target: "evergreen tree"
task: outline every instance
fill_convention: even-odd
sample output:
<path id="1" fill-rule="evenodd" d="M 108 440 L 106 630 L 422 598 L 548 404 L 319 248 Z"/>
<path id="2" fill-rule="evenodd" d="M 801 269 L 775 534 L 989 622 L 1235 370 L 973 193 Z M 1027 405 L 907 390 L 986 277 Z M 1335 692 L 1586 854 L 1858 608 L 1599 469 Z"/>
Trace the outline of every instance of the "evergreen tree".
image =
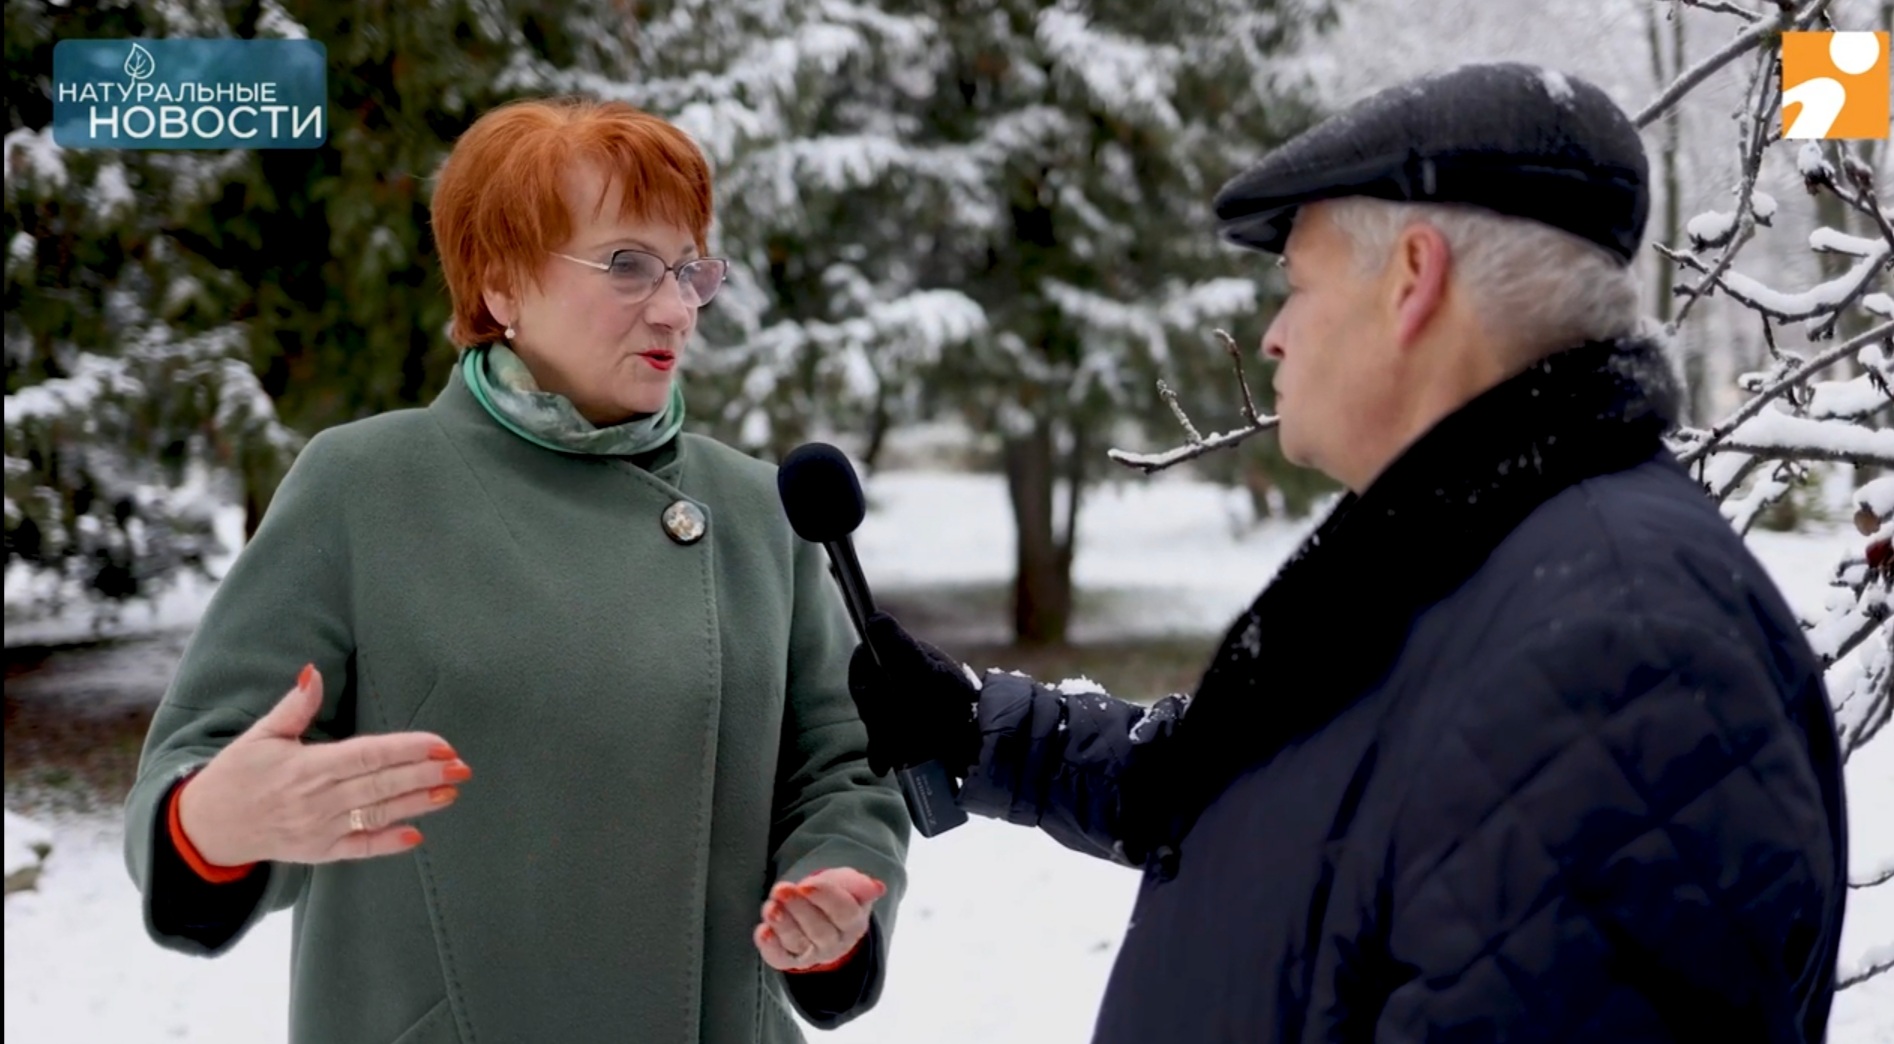
<path id="1" fill-rule="evenodd" d="M 1062 639 L 1071 611 L 1070 567 L 1083 488 L 1102 471 L 1107 434 L 1167 416 L 1150 390 L 1160 374 L 1186 384 L 1225 377 L 1212 326 L 1256 315 L 1266 293 L 1256 263 L 1213 240 L 1208 204 L 1221 182 L 1313 118 L 1294 67 L 1275 60 L 1328 13 L 1298 1 L 1188 0 L 1174 4 L 978 2 L 682 3 L 646 22 L 635 81 L 620 85 L 549 75 L 544 83 L 616 94 L 675 118 L 708 144 L 719 167 L 720 248 L 740 264 L 739 283 L 704 326 L 716 365 L 692 376 L 727 435 L 755 448 L 782 451 L 814 428 L 865 432 L 871 450 L 889 425 L 930 415 L 963 418 L 974 431 L 998 433 L 1019 536 L 1014 629 L 1029 642 Z"/>

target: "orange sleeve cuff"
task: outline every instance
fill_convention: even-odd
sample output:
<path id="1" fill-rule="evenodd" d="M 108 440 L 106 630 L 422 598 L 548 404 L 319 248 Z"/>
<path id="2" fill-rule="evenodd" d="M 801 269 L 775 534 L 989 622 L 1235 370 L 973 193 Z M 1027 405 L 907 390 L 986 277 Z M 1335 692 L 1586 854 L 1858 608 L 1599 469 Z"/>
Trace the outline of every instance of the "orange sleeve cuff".
<path id="1" fill-rule="evenodd" d="M 174 846 L 182 858 L 199 877 L 212 884 L 227 884 L 243 879 L 255 868 L 255 862 L 233 867 L 216 866 L 204 859 L 191 842 L 182 827 L 180 807 L 180 799 L 184 788 L 190 784 L 188 780 L 173 790 L 168 804 L 167 819 L 169 834 Z"/>
<path id="2" fill-rule="evenodd" d="M 827 963 L 806 968 L 786 970 L 785 974 L 810 974 L 834 971 L 848 964 L 860 950 L 867 937 L 865 932 L 862 937 L 848 953 L 837 959 Z"/>

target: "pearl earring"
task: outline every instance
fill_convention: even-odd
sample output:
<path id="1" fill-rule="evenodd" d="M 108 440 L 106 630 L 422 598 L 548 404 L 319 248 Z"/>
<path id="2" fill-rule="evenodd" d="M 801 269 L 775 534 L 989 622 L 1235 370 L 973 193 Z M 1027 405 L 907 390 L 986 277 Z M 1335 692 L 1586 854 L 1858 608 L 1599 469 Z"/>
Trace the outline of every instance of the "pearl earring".
<path id="1" fill-rule="evenodd" d="M 509 325 L 505 328 L 504 335 L 507 340 L 510 341 L 515 338 L 515 328 Z"/>

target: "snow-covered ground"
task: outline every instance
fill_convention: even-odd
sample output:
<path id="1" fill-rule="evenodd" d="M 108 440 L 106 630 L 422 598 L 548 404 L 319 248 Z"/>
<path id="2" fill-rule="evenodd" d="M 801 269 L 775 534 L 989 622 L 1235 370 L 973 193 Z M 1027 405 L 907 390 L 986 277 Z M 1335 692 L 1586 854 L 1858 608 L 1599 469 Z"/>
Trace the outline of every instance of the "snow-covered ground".
<path id="1" fill-rule="evenodd" d="M 1078 1044 L 1085 1041 L 1136 889 L 1135 873 L 1071 853 L 1036 833 L 978 820 L 941 838 L 914 841 L 910 886 L 882 1005 L 849 1027 L 813 1037 L 845 1044 L 981 1041 L 985 1044 Z M 123 870 L 118 829 L 112 822 L 76 820 L 50 823 L 54 846 L 36 890 L 5 901 L 5 1039 L 11 1044 L 169 1041 L 268 1044 L 284 1038 L 290 917 L 272 916 L 230 954 L 210 962 L 162 951 L 145 938 L 137 896 Z M 1215 633 L 1246 604 L 1294 546 L 1307 524 L 1242 529 L 1242 496 L 1189 481 L 1136 479 L 1095 495 L 1085 510 L 1076 574 L 1082 589 L 1112 592 L 1078 620 L 1079 638 L 1131 633 Z M 857 540 L 865 570 L 879 594 L 937 586 L 1001 584 L 1011 576 L 1012 540 L 1002 486 L 994 478 L 902 472 L 877 475 L 868 482 L 872 511 Z M 1859 878 L 1894 860 L 1894 740 L 1875 743 L 1849 765 L 1853 861 Z M 1756 534 L 1751 542 L 1795 606 L 1812 612 L 1846 535 L 1835 529 L 1810 535 Z M 1894 976 L 1886 976 L 1837 1000 L 1832 1038 L 1834 1044 L 1894 1044 Z M 1894 942 L 1894 887 L 1853 892 L 1843 965 Z M 194 608 L 181 594 L 160 621 L 188 621 Z"/>

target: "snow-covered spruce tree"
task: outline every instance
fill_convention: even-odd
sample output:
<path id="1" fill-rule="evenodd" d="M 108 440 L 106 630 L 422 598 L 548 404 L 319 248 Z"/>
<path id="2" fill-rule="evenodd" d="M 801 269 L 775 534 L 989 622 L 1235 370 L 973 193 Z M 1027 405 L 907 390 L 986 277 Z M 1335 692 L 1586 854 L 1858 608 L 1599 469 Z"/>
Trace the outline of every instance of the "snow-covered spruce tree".
<path id="1" fill-rule="evenodd" d="M 1212 237 L 1207 203 L 1223 180 L 1311 119 L 1296 72 L 1274 59 L 1325 17 L 1325 6 L 1304 0 L 965 4 L 684 0 L 656 11 L 642 24 L 637 78 L 622 84 L 524 69 L 523 80 L 625 97 L 678 120 L 708 146 L 718 166 L 719 248 L 738 262 L 737 284 L 705 319 L 714 375 L 692 377 L 741 442 L 780 451 L 812 429 L 883 432 L 889 424 L 931 415 L 955 417 L 995 437 L 1009 482 L 1018 537 L 1014 630 L 1029 642 L 1061 639 L 1071 614 L 1070 571 L 1083 488 L 1098 477 L 1097 452 L 1120 425 L 1164 416 L 1143 390 L 1166 369 L 1184 383 L 1219 371 L 1210 326 L 1255 312 L 1262 296 L 1257 280 L 1233 277 L 1228 253 Z"/>
<path id="2" fill-rule="evenodd" d="M 218 303 L 239 278 L 194 254 L 172 233 L 255 161 L 244 153 L 61 150 L 51 139 L 51 49 L 56 38 L 219 34 L 224 25 L 196 20 L 186 8 L 153 5 L 81 10 L 39 3 L 9 3 L 5 31 L 9 120 L 5 141 L 5 484 L 6 612 L 9 622 L 71 605 L 91 606 L 106 618 L 130 599 L 153 596 L 185 571 L 202 570 L 216 549 L 210 518 L 220 492 L 210 479 L 233 469 L 279 467 L 299 443 L 281 424 L 249 365 L 247 333 Z"/>
<path id="3" fill-rule="evenodd" d="M 578 0 L 560 5 L 462 0 L 394 5 L 372 12 L 310 0 L 177 3 L 140 0 L 104 9 L 26 2 L 8 5 L 6 532 L 9 616 L 41 612 L 54 595 L 104 607 L 151 594 L 182 569 L 199 568 L 210 551 L 204 476 L 231 477 L 253 527 L 303 436 L 343 421 L 424 401 L 439 386 L 455 357 L 444 335 L 449 311 L 427 229 L 428 177 L 459 133 L 490 107 L 527 91 L 506 82 L 505 72 L 531 62 L 620 80 L 629 75 L 635 24 L 617 0 Z M 308 37 L 325 41 L 329 56 L 329 141 L 322 149 L 214 152 L 64 151 L 49 134 L 51 51 L 56 38 Z"/>

